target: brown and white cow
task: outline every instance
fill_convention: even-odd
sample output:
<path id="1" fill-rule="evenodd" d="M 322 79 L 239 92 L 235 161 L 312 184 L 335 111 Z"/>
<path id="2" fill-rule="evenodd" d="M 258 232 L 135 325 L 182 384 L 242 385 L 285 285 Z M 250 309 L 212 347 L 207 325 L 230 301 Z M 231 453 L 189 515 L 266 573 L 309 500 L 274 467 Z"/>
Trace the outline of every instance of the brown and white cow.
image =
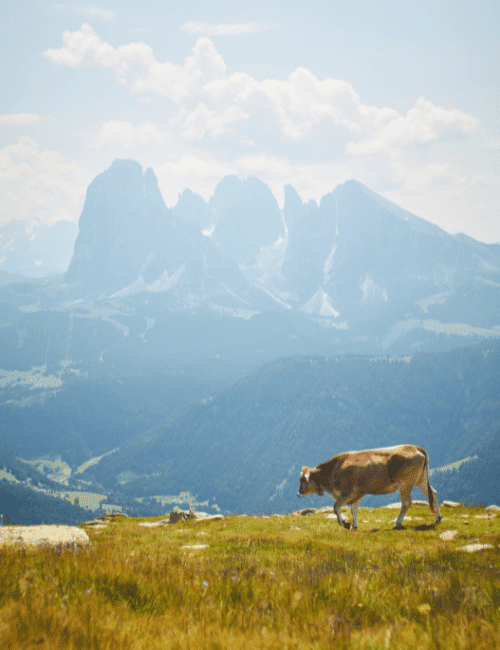
<path id="1" fill-rule="evenodd" d="M 357 513 L 361 497 L 367 494 L 375 495 L 392 493 L 399 490 L 401 495 L 401 510 L 395 524 L 394 529 L 401 529 L 404 517 L 412 502 L 411 495 L 413 487 L 418 487 L 428 499 L 431 510 L 436 517 L 436 524 L 441 521 L 436 492 L 430 484 L 428 476 L 428 455 L 423 448 L 412 445 L 401 445 L 392 447 L 341 453 L 313 468 L 303 467 L 300 479 L 299 498 L 316 493 L 321 495 L 326 491 L 335 499 L 334 510 L 339 524 L 347 528 L 357 529 Z M 351 505 L 352 526 L 343 519 L 340 509 L 345 504 Z"/>

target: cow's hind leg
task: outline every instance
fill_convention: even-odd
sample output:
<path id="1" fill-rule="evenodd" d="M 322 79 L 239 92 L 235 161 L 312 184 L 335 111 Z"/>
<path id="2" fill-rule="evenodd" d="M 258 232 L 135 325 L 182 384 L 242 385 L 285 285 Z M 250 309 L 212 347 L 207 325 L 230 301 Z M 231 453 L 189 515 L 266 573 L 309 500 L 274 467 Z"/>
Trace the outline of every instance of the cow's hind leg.
<path id="1" fill-rule="evenodd" d="M 359 504 L 359 499 L 351 504 L 352 522 L 351 528 L 355 531 L 358 527 L 358 523 L 357 519 Z"/>
<path id="2" fill-rule="evenodd" d="M 412 487 L 400 487 L 401 503 L 401 510 L 397 519 L 394 526 L 394 529 L 403 529 L 402 523 L 405 516 L 408 510 L 412 503 L 411 495 Z"/>
<path id="3" fill-rule="evenodd" d="M 441 522 L 442 518 L 439 508 L 437 497 L 437 493 L 431 485 L 428 479 L 427 474 L 420 479 L 420 480 L 416 487 L 418 487 L 424 495 L 429 501 L 429 505 L 432 511 L 436 518 L 434 523 L 438 524 Z"/>

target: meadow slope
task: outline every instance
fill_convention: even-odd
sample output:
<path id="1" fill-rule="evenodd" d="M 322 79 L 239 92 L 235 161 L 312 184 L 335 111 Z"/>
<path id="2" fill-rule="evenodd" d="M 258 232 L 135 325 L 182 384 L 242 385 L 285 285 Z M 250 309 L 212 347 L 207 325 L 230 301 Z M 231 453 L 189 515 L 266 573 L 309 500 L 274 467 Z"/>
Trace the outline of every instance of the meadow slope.
<path id="1" fill-rule="evenodd" d="M 148 520 L 120 517 L 86 526 L 92 545 L 77 549 L 0 547 L 0 633 L 6 649 L 35 648 L 51 650 L 56 647 L 136 650 L 162 648 L 207 650 L 248 648 L 283 649 L 299 648 L 434 649 L 459 650 L 500 648 L 500 515 L 484 508 L 444 509 L 442 525 L 435 527 L 428 507 L 413 505 L 406 520 L 406 530 L 391 530 L 397 511 L 386 508 L 361 508 L 357 533 L 339 527 L 329 508 L 307 515 L 256 517 L 235 515 L 217 520 L 187 520 L 172 524 L 161 523 L 162 517 Z"/>

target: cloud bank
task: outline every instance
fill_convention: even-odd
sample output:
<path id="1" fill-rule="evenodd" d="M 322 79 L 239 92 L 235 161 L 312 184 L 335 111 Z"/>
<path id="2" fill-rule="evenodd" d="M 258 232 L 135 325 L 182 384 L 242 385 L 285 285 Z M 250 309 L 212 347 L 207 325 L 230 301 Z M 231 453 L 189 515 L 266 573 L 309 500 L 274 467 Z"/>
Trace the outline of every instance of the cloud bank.
<path id="1" fill-rule="evenodd" d="M 46 149 L 40 150 L 38 143 L 24 135 L 18 142 L 0 149 L 0 182 L 4 188 L 0 202 L 0 221 L 25 220 L 35 217 L 48 225 L 62 219 L 76 221 L 82 209 L 86 187 L 92 178 L 89 172 L 75 162 L 66 162 L 60 153 Z"/>
<path id="2" fill-rule="evenodd" d="M 132 95 L 164 108 L 162 124 L 144 120 L 107 121 L 92 138 L 93 147 L 103 150 L 110 146 L 120 156 L 119 149 L 141 151 L 165 150 L 163 161 L 154 166 L 168 205 L 174 204 L 178 194 L 187 186 L 208 198 L 218 180 L 227 173 L 257 176 L 269 184 L 279 201 L 284 183 L 292 183 L 304 198 L 319 198 L 339 183 L 353 177 L 411 210 L 449 229 L 466 230 L 468 217 L 485 210 L 476 191 L 483 181 L 472 181 L 482 177 L 479 169 L 473 170 L 461 143 L 471 140 L 481 149 L 481 127 L 478 119 L 454 107 L 442 107 L 421 96 L 403 113 L 389 106 L 377 106 L 366 103 L 350 82 L 330 77 L 320 79 L 309 69 L 300 66 L 283 79 L 258 79 L 244 72 L 229 73 L 224 58 L 207 35 L 248 33 L 264 28 L 256 24 L 219 25 L 191 22 L 181 26 L 186 33 L 201 34 L 184 62 L 158 61 L 151 47 L 143 42 L 133 42 L 115 47 L 102 39 L 89 24 L 83 24 L 78 31 L 64 31 L 62 48 L 45 50 L 42 54 L 53 63 L 74 68 L 85 66 L 108 69 L 118 83 Z M 454 224 L 448 222 L 451 214 L 463 215 Z"/>
<path id="3" fill-rule="evenodd" d="M 439 107 L 422 97 L 403 116 L 391 108 L 365 105 L 350 83 L 332 78 L 320 80 L 308 69 L 300 66 L 284 80 L 270 79 L 259 81 L 245 73 L 226 74 L 226 64 L 210 39 L 206 37 L 198 38 L 189 57 L 180 65 L 167 61 L 157 62 L 151 47 L 141 41 L 115 48 L 100 38 L 90 25 L 84 24 L 79 31 L 63 33 L 63 47 L 44 51 L 43 55 L 58 65 L 79 66 L 96 66 L 110 69 L 118 81 L 131 92 L 145 96 L 167 98 L 178 107 L 171 117 L 172 125 L 179 126 L 185 140 L 214 140 L 237 134 L 243 144 L 252 145 L 279 140 L 289 144 L 306 141 L 316 149 L 325 147 L 325 140 L 341 148 L 341 153 L 367 156 L 383 152 L 398 153 L 400 148 L 434 141 L 442 138 L 472 133 L 480 123 L 477 119 L 458 110 Z"/>

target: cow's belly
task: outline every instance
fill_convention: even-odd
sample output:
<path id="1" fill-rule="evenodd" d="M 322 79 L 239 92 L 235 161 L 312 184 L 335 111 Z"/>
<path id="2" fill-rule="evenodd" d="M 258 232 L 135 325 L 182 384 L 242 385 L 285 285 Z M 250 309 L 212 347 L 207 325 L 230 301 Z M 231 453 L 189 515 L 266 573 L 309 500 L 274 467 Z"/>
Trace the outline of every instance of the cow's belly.
<path id="1" fill-rule="evenodd" d="M 396 492 L 399 488 L 399 484 L 389 484 L 391 485 L 381 486 L 373 486 L 373 488 L 367 493 L 371 494 L 376 495 L 388 494 Z"/>

